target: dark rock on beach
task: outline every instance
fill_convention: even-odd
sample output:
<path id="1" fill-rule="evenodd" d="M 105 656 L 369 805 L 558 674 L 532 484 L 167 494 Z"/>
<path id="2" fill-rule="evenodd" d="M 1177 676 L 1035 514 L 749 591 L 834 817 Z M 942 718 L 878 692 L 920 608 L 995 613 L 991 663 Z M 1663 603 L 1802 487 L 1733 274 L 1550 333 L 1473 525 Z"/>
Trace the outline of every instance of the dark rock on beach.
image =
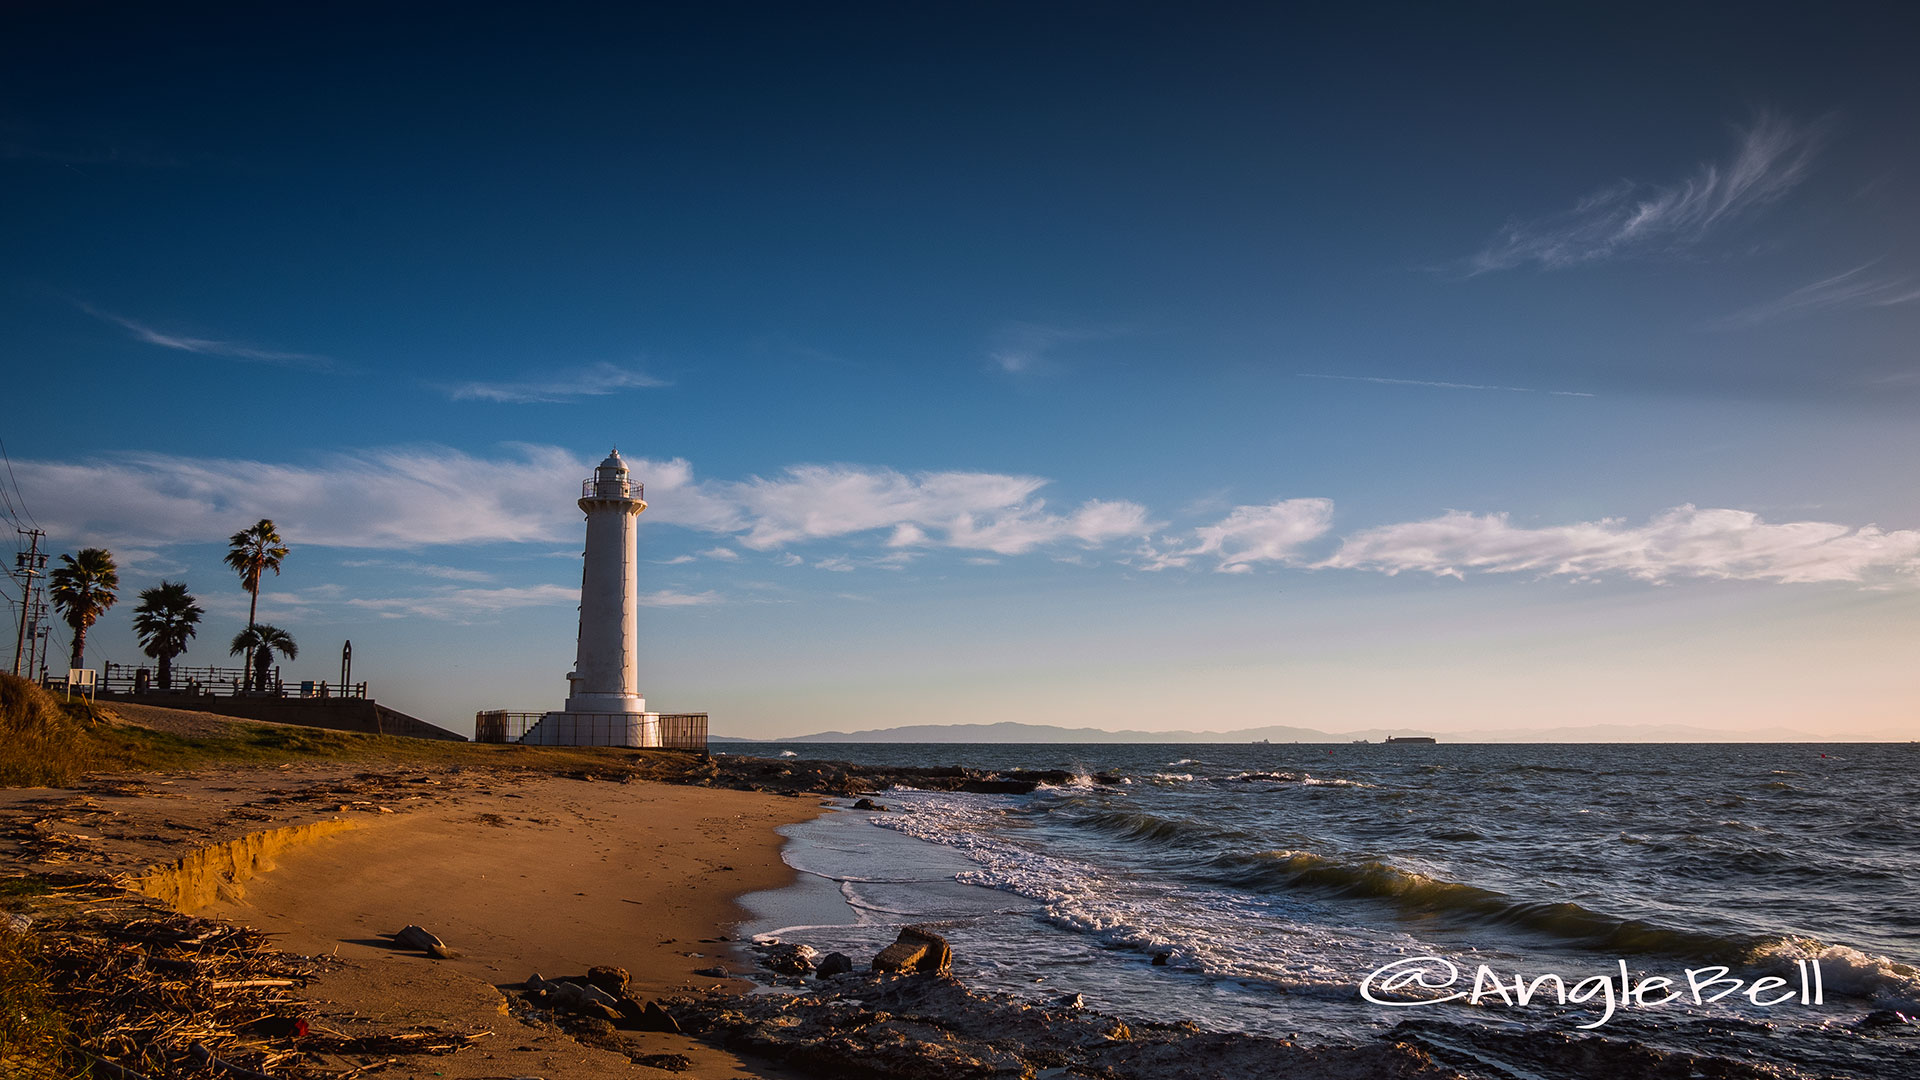
<path id="1" fill-rule="evenodd" d="M 761 964 L 779 975 L 804 975 L 814 970 L 818 953 L 811 946 L 775 943 L 757 948 L 762 954 Z"/>
<path id="2" fill-rule="evenodd" d="M 878 953 L 872 962 L 871 969 L 876 972 L 901 972 L 908 971 L 925 972 L 944 975 L 951 970 L 952 950 L 944 937 L 923 927 L 907 926 L 900 931 L 895 942 Z"/>
<path id="3" fill-rule="evenodd" d="M 615 780 L 629 778 L 780 793 L 819 794 L 855 799 L 898 786 L 926 790 L 1013 794 L 1027 794 L 1042 786 L 1066 786 L 1084 782 L 1083 776 L 1067 770 L 987 770 L 970 768 L 882 766 L 809 759 L 775 759 L 725 754 L 703 757 L 663 751 L 637 751 L 625 757 L 623 764 L 596 771 L 578 770 L 567 775 L 580 779 Z M 1125 778 L 1102 772 L 1091 779 L 1098 784 L 1121 784 Z M 884 811 L 887 807 L 870 801 L 855 808 Z"/>
<path id="4" fill-rule="evenodd" d="M 899 1080 L 980 1080 L 1041 1074 L 1095 1076 L 1118 1080 L 1224 1080 L 1284 1074 L 1292 1080 L 1456 1080 L 1461 1074 L 1434 1061 L 1424 1049 L 1402 1043 L 1379 1043 L 1357 1047 L 1305 1047 L 1285 1040 L 1203 1031 L 1190 1024 L 1128 1023 L 1084 1009 L 1039 1007 L 1002 995 L 971 992 L 952 978 L 931 974 L 853 973 L 799 994 L 674 999 L 671 1004 L 688 1032 L 738 1051 L 767 1057 L 820 1076 Z"/>

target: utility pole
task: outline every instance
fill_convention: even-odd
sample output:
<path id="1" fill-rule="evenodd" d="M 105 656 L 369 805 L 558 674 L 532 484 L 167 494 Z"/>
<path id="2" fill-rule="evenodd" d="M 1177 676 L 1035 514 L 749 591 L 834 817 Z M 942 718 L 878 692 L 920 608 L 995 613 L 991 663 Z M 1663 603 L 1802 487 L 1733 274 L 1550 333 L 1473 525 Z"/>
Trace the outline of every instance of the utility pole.
<path id="1" fill-rule="evenodd" d="M 25 650 L 27 627 L 36 589 L 35 578 L 43 572 L 47 562 L 47 556 L 39 552 L 38 545 L 45 534 L 42 530 L 16 529 L 20 534 L 30 537 L 31 544 L 29 552 L 17 554 L 15 574 L 22 582 L 21 616 L 12 671 L 17 676 L 21 675 L 23 654 Z"/>

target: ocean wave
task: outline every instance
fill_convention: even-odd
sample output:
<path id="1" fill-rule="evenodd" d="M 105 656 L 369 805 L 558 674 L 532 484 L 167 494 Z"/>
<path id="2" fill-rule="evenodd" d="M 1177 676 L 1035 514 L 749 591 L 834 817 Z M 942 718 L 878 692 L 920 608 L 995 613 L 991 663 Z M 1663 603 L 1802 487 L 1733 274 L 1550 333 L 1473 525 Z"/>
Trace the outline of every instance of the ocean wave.
<path id="1" fill-rule="evenodd" d="M 1357 974 L 1342 967 L 1343 959 L 1356 954 L 1354 933 L 1298 922 L 1286 915 L 1287 903 L 1211 888 L 1114 873 L 1083 861 L 1014 844 L 990 831 L 1003 809 L 996 797 L 914 793 L 904 804 L 908 812 L 875 819 L 872 823 L 962 852 L 977 868 L 957 872 L 953 880 L 1028 898 L 1040 904 L 1039 918 L 1051 925 L 1087 935 L 1106 946 L 1161 958 L 1168 969 L 1241 980 L 1256 980 L 1292 993 L 1342 1000 L 1357 999 Z M 1404 947 L 1406 943 L 1398 934 L 1372 934 L 1366 939 L 1370 950 Z M 1109 827 L 1127 827 L 1127 814 L 1100 814 Z M 1149 835 L 1159 831 L 1151 821 L 1133 821 Z"/>
<path id="2" fill-rule="evenodd" d="M 1194 777 L 1192 773 L 1156 773 L 1150 778 L 1156 782 L 1173 783 L 1185 783 L 1193 781 Z"/>
<path id="3" fill-rule="evenodd" d="M 1870 1000 L 1876 1007 L 1911 1013 L 1920 1010 L 1920 969 L 1885 957 L 1871 955 L 1851 947 L 1828 945 L 1811 939 L 1784 938 L 1765 942 L 1751 949 L 1745 959 L 1751 964 L 1785 976 L 1793 974 L 1800 960 L 1818 961 L 1826 993 Z"/>
<path id="4" fill-rule="evenodd" d="M 1227 883 L 1250 890 L 1303 890 L 1334 898 L 1387 902 L 1404 914 L 1451 916 L 1485 924 L 1529 930 L 1584 949 L 1627 954 L 1663 954 L 1713 960 L 1742 957 L 1762 941 L 1758 938 L 1667 926 L 1598 912 L 1571 901 L 1526 901 L 1492 889 L 1441 879 L 1374 860 L 1349 862 L 1301 851 L 1278 850 L 1261 853 L 1222 855 L 1211 862 Z"/>
<path id="5" fill-rule="evenodd" d="M 1372 788 L 1377 785 L 1341 778 L 1317 778 L 1306 772 L 1280 771 L 1248 771 L 1213 779 L 1218 783 L 1252 784 L 1257 783 L 1297 783 L 1307 786 L 1318 786 Z"/>
<path id="6" fill-rule="evenodd" d="M 1188 758 L 1184 758 L 1166 763 L 1170 767 L 1176 767 L 1196 765 L 1201 764 L 1200 760 Z"/>
<path id="7" fill-rule="evenodd" d="M 1224 828 L 1198 820 L 1168 817 L 1131 810 L 1111 810 L 1092 813 L 1074 820 L 1075 824 L 1091 828 L 1125 840 L 1167 846 L 1177 846 L 1246 839 L 1250 834 L 1234 829 Z"/>

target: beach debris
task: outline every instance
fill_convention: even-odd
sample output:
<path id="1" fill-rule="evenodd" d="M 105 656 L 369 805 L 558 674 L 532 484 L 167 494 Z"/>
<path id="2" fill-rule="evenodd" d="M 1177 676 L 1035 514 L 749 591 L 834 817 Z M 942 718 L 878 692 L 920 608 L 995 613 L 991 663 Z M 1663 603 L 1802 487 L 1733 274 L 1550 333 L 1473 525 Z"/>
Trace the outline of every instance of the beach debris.
<path id="1" fill-rule="evenodd" d="M 397 933 L 381 935 L 391 939 L 394 948 L 419 950 L 436 959 L 450 959 L 456 955 L 435 935 L 416 925 L 409 924 Z"/>
<path id="2" fill-rule="evenodd" d="M 277 1080 L 270 1074 L 245 1068 L 217 1057 L 202 1043 L 195 1042 L 190 1046 L 190 1055 L 194 1061 L 210 1071 L 242 1080 Z"/>
<path id="3" fill-rule="evenodd" d="M 683 1072 L 692 1069 L 693 1065 L 691 1058 L 681 1054 L 667 1053 L 630 1056 L 630 1061 L 636 1065 L 672 1072 Z"/>
<path id="4" fill-rule="evenodd" d="M 732 978 L 731 973 L 721 966 L 711 966 L 694 970 L 691 974 L 714 978 Z"/>
<path id="5" fill-rule="evenodd" d="M 952 959 L 951 947 L 941 935 L 920 926 L 907 926 L 900 931 L 895 942 L 876 955 L 870 969 L 876 972 L 893 972 L 912 971 L 945 974 L 950 971 Z"/>
<path id="6" fill-rule="evenodd" d="M 828 953 L 826 957 L 820 962 L 815 970 L 816 978 L 823 979 L 854 971 L 853 960 L 846 954 L 838 951 Z"/>

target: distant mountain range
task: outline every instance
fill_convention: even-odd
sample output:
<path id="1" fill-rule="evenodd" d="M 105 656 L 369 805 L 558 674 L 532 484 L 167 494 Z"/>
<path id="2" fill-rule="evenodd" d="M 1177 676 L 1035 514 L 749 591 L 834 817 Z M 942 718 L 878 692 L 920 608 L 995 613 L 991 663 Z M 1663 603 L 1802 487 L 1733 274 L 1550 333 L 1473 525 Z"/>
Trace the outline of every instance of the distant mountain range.
<path id="1" fill-rule="evenodd" d="M 1766 728 L 1735 732 L 1675 724 L 1570 726 L 1527 731 L 1474 730 L 1448 733 L 1411 728 L 1371 729 L 1340 733 L 1290 726 L 1271 726 L 1220 732 L 1118 730 L 1004 722 L 987 724 L 912 725 L 850 732 L 830 731 L 775 740 L 746 740 L 714 735 L 712 742 L 765 741 L 796 743 L 872 742 L 877 743 L 1249 743 L 1263 740 L 1275 743 L 1348 743 L 1359 740 L 1381 742 L 1390 736 L 1427 735 L 1448 743 L 1779 742 L 1821 742 L 1844 741 L 1785 728 Z"/>

